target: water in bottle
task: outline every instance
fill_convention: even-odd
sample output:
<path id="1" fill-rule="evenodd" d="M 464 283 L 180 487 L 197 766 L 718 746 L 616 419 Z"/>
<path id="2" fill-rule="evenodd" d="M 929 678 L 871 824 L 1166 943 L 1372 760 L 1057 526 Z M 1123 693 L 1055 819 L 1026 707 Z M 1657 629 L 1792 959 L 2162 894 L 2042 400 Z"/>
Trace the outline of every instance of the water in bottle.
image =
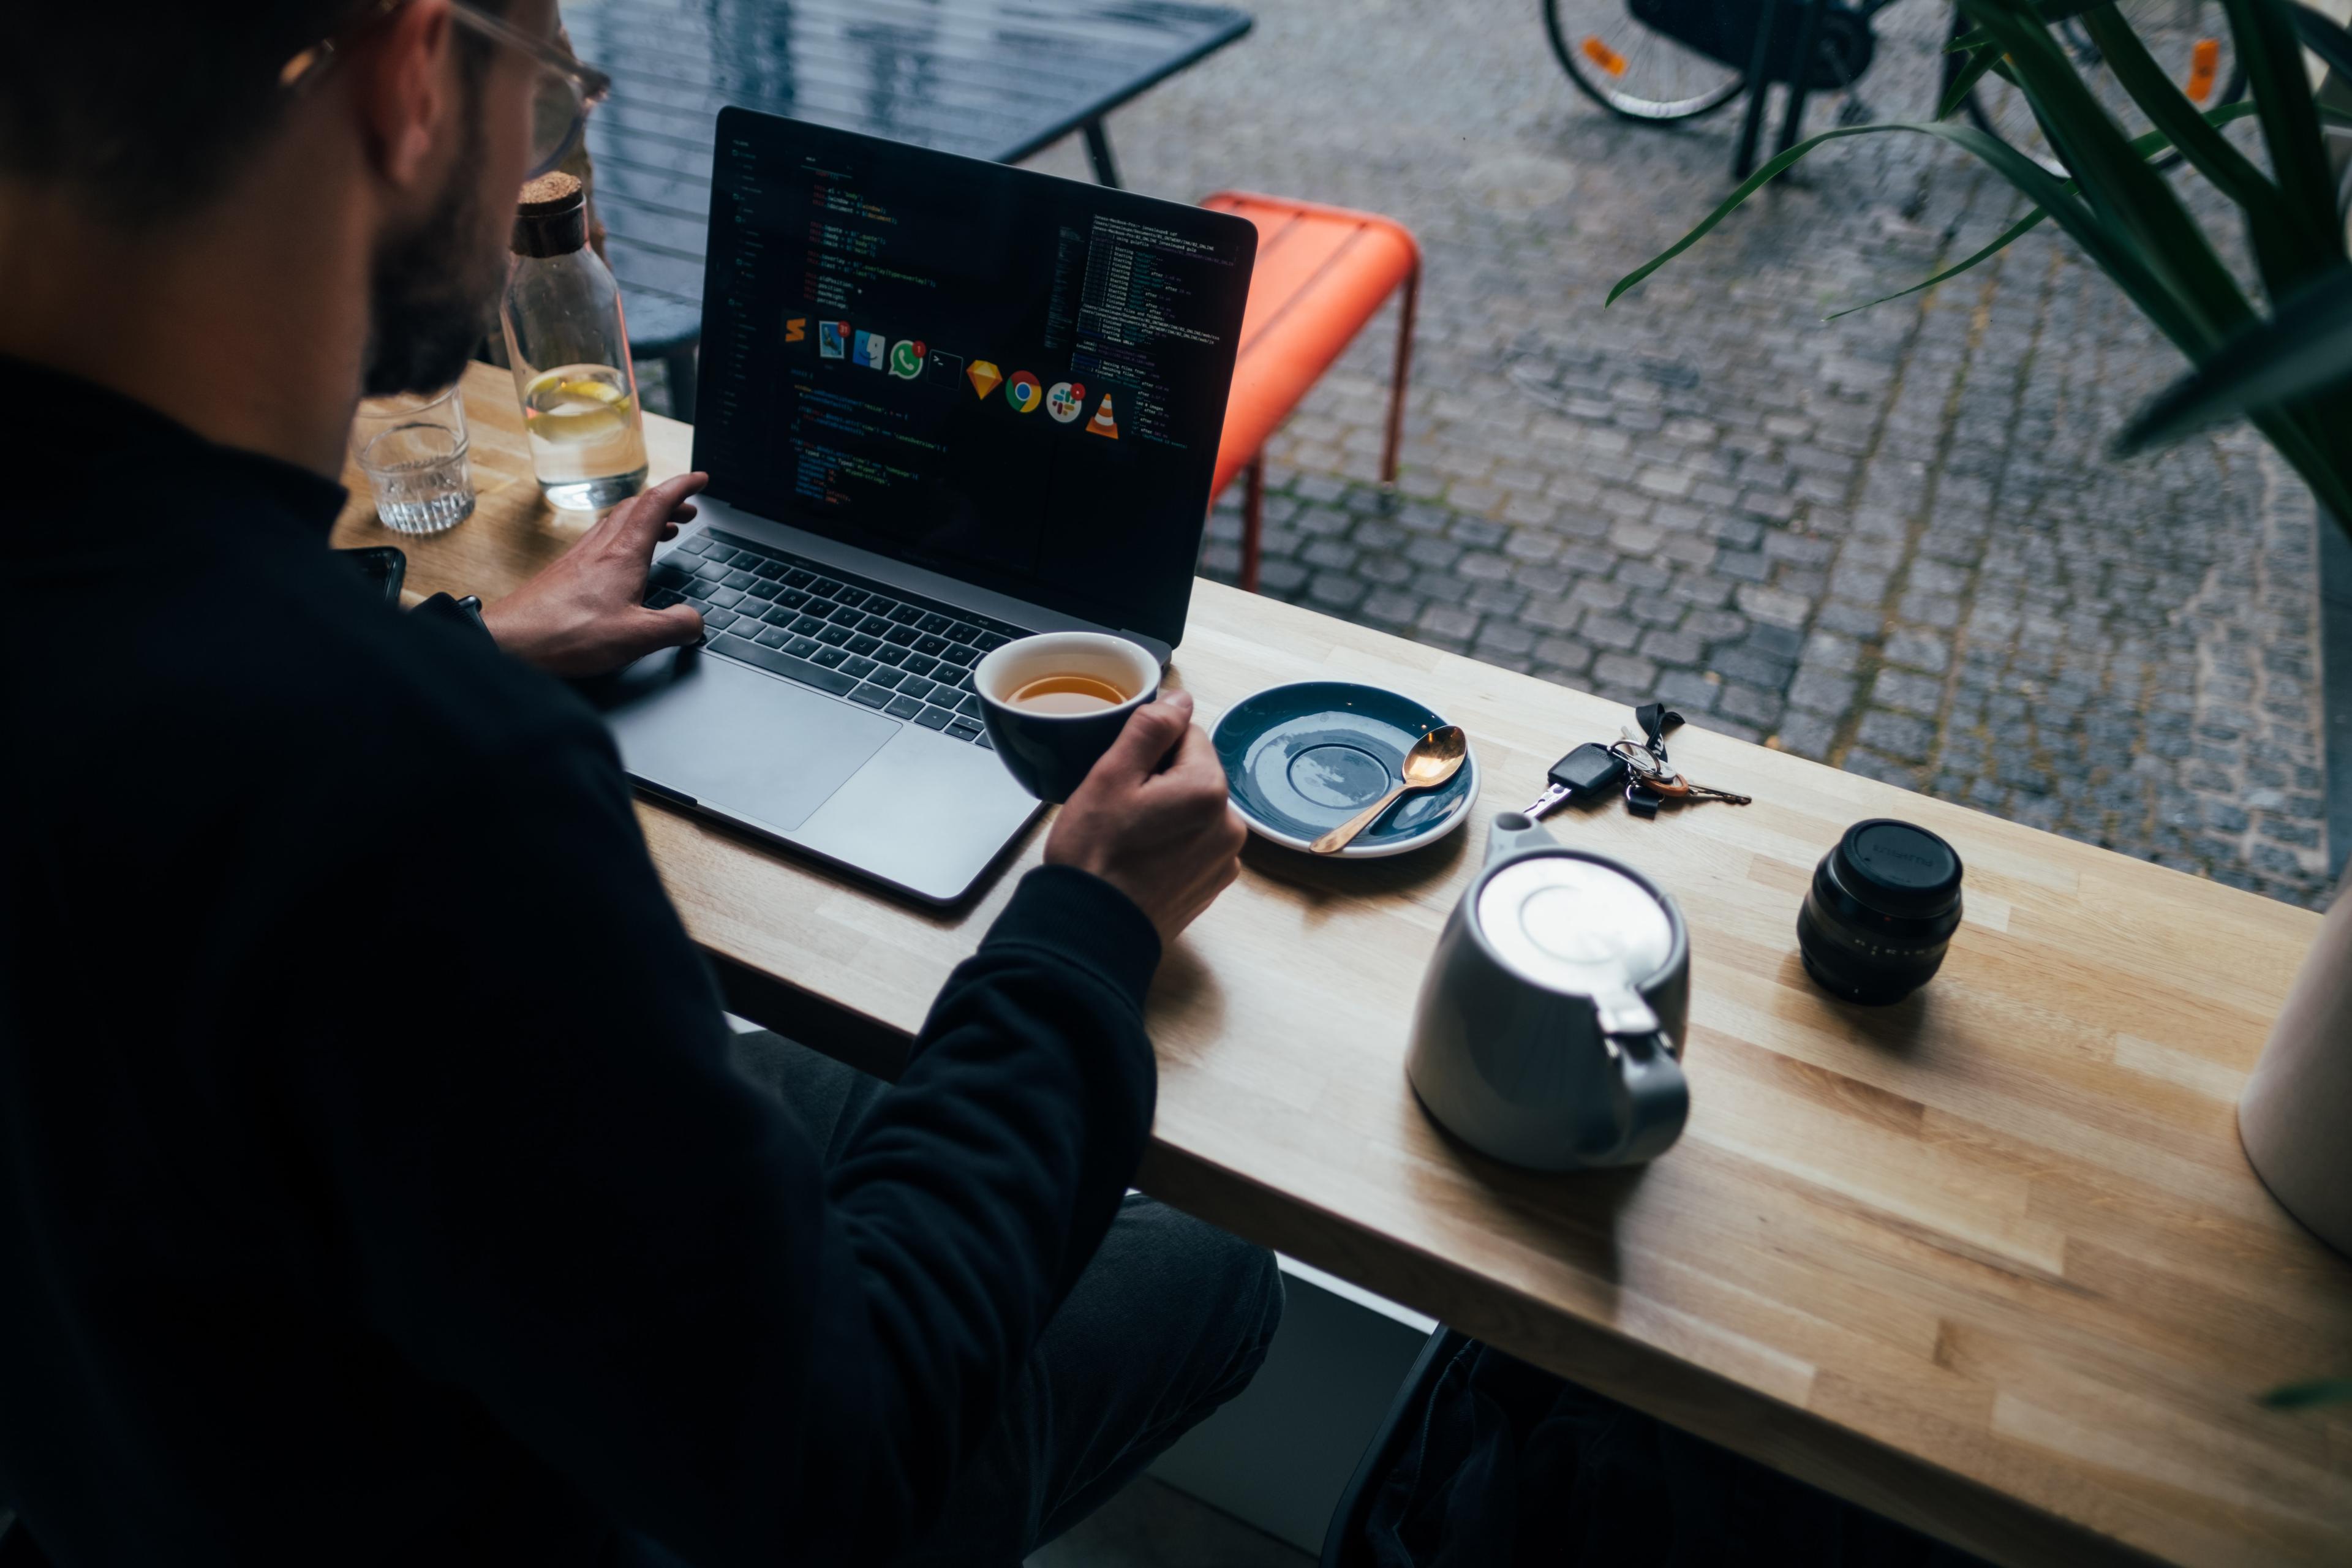
<path id="1" fill-rule="evenodd" d="M 525 184 L 512 231 L 513 263 L 499 312 L 538 480 L 551 505 L 567 510 L 601 510 L 638 492 L 648 469 L 639 407 L 617 282 L 588 244 L 584 193 L 578 178 L 559 171 Z"/>

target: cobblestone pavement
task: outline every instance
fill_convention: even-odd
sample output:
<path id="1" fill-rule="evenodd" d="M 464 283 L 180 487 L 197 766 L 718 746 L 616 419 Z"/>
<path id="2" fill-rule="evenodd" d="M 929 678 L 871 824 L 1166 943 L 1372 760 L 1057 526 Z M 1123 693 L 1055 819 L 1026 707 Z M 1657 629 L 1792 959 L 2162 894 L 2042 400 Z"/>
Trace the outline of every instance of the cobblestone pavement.
<path id="1" fill-rule="evenodd" d="M 1731 116 L 1670 130 L 1615 122 L 1577 96 L 1549 57 L 1528 0 L 1255 0 L 1253 35 L 1111 117 L 1112 140 L 1132 185 L 1184 200 L 1226 186 L 1331 201 L 1391 214 L 1416 230 L 1426 257 L 1403 473 L 1394 496 L 1375 483 L 1394 321 L 1377 321 L 1276 438 L 1264 580 L 1266 592 L 1626 701 L 1664 695 L 1700 723 L 2274 896 L 2313 905 L 2325 900 L 2309 497 L 2250 436 L 2235 431 L 2126 465 L 2102 455 L 2123 416 L 2180 363 L 2063 239 L 2038 231 L 1988 265 L 1930 291 L 1824 324 L 1825 312 L 1914 282 L 2007 222 L 2015 198 L 1963 155 L 1919 135 L 1853 138 L 1815 154 L 1800 184 L 1757 201 L 1612 310 L 1601 307 L 1610 282 L 1677 237 L 1726 192 Z M 1925 117 L 1944 11 L 1912 0 L 1882 15 L 1880 63 L 1864 85 L 1875 119 Z M 1214 515 L 1203 569 L 1229 578 L 1238 565 L 1236 495 Z M 1083 178 L 1080 151 L 1066 143 L 1037 164 Z"/>
<path id="2" fill-rule="evenodd" d="M 1612 309 L 1608 285 L 1678 237 L 1726 193 L 1733 113 L 1669 129 L 1615 121 L 1576 94 L 1548 52 L 1533 0 L 1247 0 L 1255 32 L 1109 118 L 1127 183 L 1179 200 L 1238 187 L 1363 207 L 1405 221 L 1425 254 L 1402 472 L 1393 493 L 1376 483 L 1395 315 L 1377 318 L 1271 444 L 1264 591 L 1630 703 L 1662 695 L 1699 723 L 2263 893 L 2315 907 L 2326 900 L 2311 502 L 2297 480 L 2242 429 L 2123 465 L 2102 453 L 2127 410 L 2178 373 L 2180 361 L 2063 238 L 2042 229 L 1950 283 L 1828 323 L 1823 315 L 1920 280 L 2022 211 L 2005 185 L 1927 136 L 1871 136 L 1835 142 Z M 1865 119 L 1925 118 L 1948 10 L 1910 0 L 1882 13 Z M 1229 581 L 1238 568 L 1238 485 L 1213 515 L 1202 570 Z M 1090 177 L 1075 138 L 1040 155 L 1034 166 Z"/>

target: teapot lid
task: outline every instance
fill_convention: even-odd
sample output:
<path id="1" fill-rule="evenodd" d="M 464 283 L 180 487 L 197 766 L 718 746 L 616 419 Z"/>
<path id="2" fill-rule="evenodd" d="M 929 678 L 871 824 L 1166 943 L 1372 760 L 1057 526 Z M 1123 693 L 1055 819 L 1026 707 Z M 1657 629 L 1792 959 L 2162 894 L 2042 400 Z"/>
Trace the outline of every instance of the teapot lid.
<path id="1" fill-rule="evenodd" d="M 1485 882 L 1475 912 L 1487 941 L 1506 965 L 1523 978 L 1554 990 L 1589 995 L 1615 991 L 1647 978 L 1664 965 L 1673 952 L 1674 930 L 1664 904 L 1646 887 L 1614 868 L 1568 853 L 1535 855 L 1507 864 Z"/>

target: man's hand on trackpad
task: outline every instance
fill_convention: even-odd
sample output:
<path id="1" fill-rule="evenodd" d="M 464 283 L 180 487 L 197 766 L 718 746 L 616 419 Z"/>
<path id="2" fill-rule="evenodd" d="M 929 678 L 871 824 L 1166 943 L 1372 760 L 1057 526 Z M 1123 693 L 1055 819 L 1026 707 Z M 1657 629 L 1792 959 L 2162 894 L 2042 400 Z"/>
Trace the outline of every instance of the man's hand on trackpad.
<path id="1" fill-rule="evenodd" d="M 642 605 L 650 559 L 655 544 L 676 535 L 678 524 L 697 515 L 688 497 L 704 488 L 709 476 L 696 471 L 675 477 L 610 510 L 564 555 L 509 595 L 482 605 L 483 623 L 504 651 L 560 677 L 579 677 L 612 671 L 651 651 L 693 643 L 703 634 L 701 616 L 685 604 L 656 611 Z"/>

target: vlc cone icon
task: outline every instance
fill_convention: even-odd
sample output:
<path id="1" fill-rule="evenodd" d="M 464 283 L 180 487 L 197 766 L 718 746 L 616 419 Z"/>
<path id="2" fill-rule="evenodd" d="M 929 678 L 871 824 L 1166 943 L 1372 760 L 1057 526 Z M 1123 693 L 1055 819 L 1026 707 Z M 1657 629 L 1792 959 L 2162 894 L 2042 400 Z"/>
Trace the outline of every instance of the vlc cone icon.
<path id="1" fill-rule="evenodd" d="M 1113 414 L 1112 398 L 1106 392 L 1095 415 L 1085 428 L 1090 433 L 1117 440 L 1118 433 Z"/>

